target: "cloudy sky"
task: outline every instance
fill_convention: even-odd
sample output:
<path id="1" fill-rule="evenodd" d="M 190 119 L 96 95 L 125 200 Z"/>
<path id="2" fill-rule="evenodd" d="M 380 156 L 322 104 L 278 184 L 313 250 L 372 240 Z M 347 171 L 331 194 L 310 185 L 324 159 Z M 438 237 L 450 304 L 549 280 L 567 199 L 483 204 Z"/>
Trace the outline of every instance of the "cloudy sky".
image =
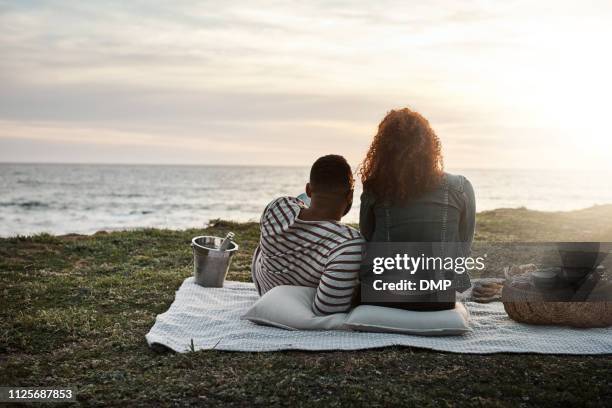
<path id="1" fill-rule="evenodd" d="M 428 117 L 443 143 L 448 168 L 611 168 L 612 126 L 609 119 L 612 63 L 608 45 L 612 36 L 612 7 L 609 1 L 454 1 L 250 1 L 246 2 L 220 1 L 0 1 L 0 161 L 222 164 L 307 164 L 320 155 L 333 152 L 346 155 L 354 165 L 361 159 L 381 118 L 390 108 L 409 106 Z"/>

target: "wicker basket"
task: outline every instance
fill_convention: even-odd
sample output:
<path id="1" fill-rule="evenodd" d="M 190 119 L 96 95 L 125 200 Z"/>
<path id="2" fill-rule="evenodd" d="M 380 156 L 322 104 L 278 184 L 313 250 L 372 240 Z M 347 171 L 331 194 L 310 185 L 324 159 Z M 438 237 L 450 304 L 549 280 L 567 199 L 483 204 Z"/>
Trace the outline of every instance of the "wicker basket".
<path id="1" fill-rule="evenodd" d="M 563 302 L 545 301 L 541 292 L 533 286 L 527 274 L 525 274 L 506 281 L 502 290 L 502 300 L 505 309 L 510 318 L 518 322 L 537 325 L 559 325 L 583 328 L 612 326 L 612 301 Z M 597 291 L 604 293 L 605 289 Z"/>

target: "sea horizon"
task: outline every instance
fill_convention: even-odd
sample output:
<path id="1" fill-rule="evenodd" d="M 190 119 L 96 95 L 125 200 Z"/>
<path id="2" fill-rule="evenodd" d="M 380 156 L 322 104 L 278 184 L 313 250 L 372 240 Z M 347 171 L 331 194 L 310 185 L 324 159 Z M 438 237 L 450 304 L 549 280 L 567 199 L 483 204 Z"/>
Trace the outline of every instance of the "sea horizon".
<path id="1" fill-rule="evenodd" d="M 138 162 L 98 162 L 44 161 L 0 161 L 0 165 L 53 165 L 96 166 L 138 166 L 145 167 L 149 166 L 172 167 L 262 167 L 267 168 L 271 167 L 280 168 L 309 168 L 311 164 L 272 164 L 250 163 L 160 163 Z M 450 169 L 445 167 L 445 171 L 451 173 L 455 173 L 466 170 L 493 171 L 515 171 L 520 172 L 535 171 L 554 172 L 558 171 L 565 172 L 601 172 L 612 175 L 612 169 L 601 168 L 565 167 L 560 168 L 540 167 L 508 167 L 476 166 L 472 167 L 468 166 L 461 166 L 459 167 Z M 358 166 L 352 165 L 353 169 L 357 170 Z"/>
<path id="2" fill-rule="evenodd" d="M 29 235 L 38 233 L 63 234 L 89 234 L 102 230 L 119 230 L 139 228 L 167 228 L 171 229 L 204 228 L 211 220 L 218 219 L 240 222 L 257 221 L 265 205 L 277 196 L 302 194 L 309 172 L 309 166 L 184 164 L 178 165 L 161 164 L 35 163 L 0 163 L 0 236 Z M 591 170 L 489 169 L 448 169 L 448 171 L 465 175 L 475 185 L 477 212 L 505 208 L 523 208 L 541 211 L 572 211 L 612 203 L 612 178 L 604 171 Z M 361 186 L 357 179 L 353 209 L 342 221 L 349 223 L 358 223 Z"/>

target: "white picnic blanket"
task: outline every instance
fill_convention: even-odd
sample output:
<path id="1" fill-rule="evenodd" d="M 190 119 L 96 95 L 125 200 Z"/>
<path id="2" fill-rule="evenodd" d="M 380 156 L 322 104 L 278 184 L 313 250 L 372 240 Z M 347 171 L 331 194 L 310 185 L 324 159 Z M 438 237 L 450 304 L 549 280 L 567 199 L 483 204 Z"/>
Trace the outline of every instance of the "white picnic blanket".
<path id="1" fill-rule="evenodd" d="M 426 337 L 400 334 L 341 331 L 291 331 L 258 325 L 239 318 L 259 298 L 252 283 L 226 281 L 224 288 L 205 288 L 195 284 L 193 278 L 187 278 L 176 293 L 176 298 L 167 312 L 158 315 L 154 325 L 145 337 L 149 345 L 160 344 L 178 352 L 194 350 L 214 349 L 232 351 L 323 350 L 356 350 L 398 345 L 419 347 L 442 351 L 461 353 L 501 353 L 582 354 L 612 354 L 612 328 L 577 329 L 551 326 L 534 326 L 517 323 L 508 318 L 500 302 L 485 304 L 466 302 L 467 307 L 470 312 L 473 331 L 466 335 L 453 337 Z"/>

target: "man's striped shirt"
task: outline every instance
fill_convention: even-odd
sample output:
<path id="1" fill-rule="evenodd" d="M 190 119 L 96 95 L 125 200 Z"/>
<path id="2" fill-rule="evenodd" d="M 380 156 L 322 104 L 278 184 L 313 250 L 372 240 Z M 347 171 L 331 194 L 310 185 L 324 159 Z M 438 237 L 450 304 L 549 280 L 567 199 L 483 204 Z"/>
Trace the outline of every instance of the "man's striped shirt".
<path id="1" fill-rule="evenodd" d="M 284 285 L 306 286 L 317 288 L 316 295 L 313 301 L 314 314 L 321 315 L 348 311 L 350 307 L 353 294 L 358 287 L 359 279 L 359 270 L 365 241 L 357 230 L 338 222 L 326 221 L 303 221 L 298 218 L 301 209 L 306 207 L 301 200 L 291 197 L 281 197 L 271 202 L 265 209 L 260 222 L 261 228 L 260 243 L 254 254 L 252 266 L 252 275 L 259 294 L 262 295 L 275 286 Z"/>

